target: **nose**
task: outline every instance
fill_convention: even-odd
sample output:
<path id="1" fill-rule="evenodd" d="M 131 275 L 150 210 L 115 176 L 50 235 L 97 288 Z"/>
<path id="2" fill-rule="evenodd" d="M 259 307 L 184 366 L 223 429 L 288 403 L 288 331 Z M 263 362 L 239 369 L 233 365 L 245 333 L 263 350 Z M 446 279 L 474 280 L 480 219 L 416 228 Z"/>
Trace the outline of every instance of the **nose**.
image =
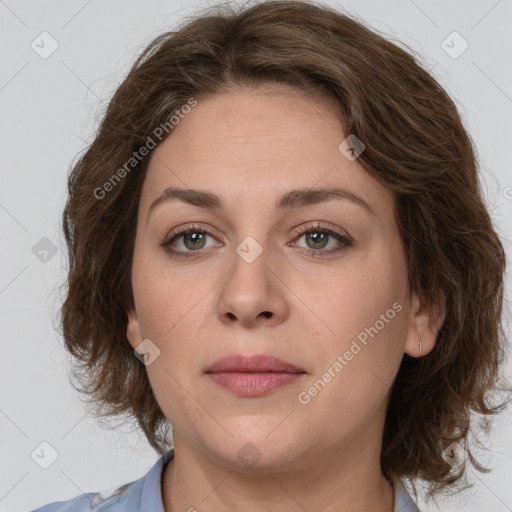
<path id="1" fill-rule="evenodd" d="M 221 321 L 232 326 L 238 325 L 245 328 L 255 328 L 259 326 L 272 326 L 280 324 L 287 316 L 289 307 L 286 297 L 287 288 L 283 280 L 283 270 L 279 268 L 276 260 L 271 258 L 268 251 L 264 250 L 254 261 L 246 260 L 237 253 L 235 253 L 232 264 L 220 285 L 220 294 L 217 304 L 217 313 Z"/>

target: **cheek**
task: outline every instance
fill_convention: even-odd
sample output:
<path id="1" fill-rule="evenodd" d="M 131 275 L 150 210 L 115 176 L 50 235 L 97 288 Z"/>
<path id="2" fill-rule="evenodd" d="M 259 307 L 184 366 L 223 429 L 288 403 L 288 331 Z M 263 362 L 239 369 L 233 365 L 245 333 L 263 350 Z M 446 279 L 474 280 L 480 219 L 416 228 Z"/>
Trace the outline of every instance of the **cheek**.
<path id="1" fill-rule="evenodd" d="M 332 337 L 320 356 L 321 360 L 318 370 L 301 390 L 300 406 L 308 417 L 316 417 L 324 436 L 350 436 L 363 425 L 368 425 L 373 415 L 382 410 L 403 356 L 403 351 L 398 341 L 403 324 L 398 314 L 379 330 L 381 323 L 368 325 L 354 330 L 355 335 Z"/>
<path id="2" fill-rule="evenodd" d="M 182 328 L 182 324 L 188 324 L 188 328 L 191 329 L 191 324 L 204 308 L 204 304 L 208 299 L 207 295 L 212 286 L 206 278 L 188 277 L 159 258 L 147 259 L 143 262 L 142 257 L 134 267 L 132 281 L 134 294 L 144 337 L 157 340 L 165 344 Z"/>
<path id="3" fill-rule="evenodd" d="M 314 297 L 314 302 L 318 308 L 320 318 L 325 318 L 325 323 L 330 329 L 332 335 L 342 339 L 351 339 L 377 323 L 377 329 L 386 331 L 390 325 L 395 324 L 400 315 L 397 311 L 397 306 L 393 307 L 394 303 L 398 302 L 402 306 L 403 295 L 398 279 L 385 265 L 368 266 L 353 268 L 341 274 L 339 278 L 328 281 L 328 287 Z M 380 316 L 384 314 L 384 321 Z"/>
<path id="4" fill-rule="evenodd" d="M 389 258 L 374 265 L 368 265 L 361 269 L 345 273 L 337 282 L 330 281 L 328 290 L 317 298 L 320 309 L 319 315 L 324 319 L 322 333 L 327 334 L 319 338 L 316 353 L 318 357 L 315 377 L 330 383 L 324 387 L 330 391 L 324 395 L 327 401 L 342 402 L 357 415 L 357 407 L 374 396 L 377 401 L 383 398 L 385 392 L 391 385 L 402 359 L 407 327 L 406 309 L 404 301 L 404 288 L 405 282 L 393 266 Z M 330 377 L 334 373 L 336 378 Z"/>

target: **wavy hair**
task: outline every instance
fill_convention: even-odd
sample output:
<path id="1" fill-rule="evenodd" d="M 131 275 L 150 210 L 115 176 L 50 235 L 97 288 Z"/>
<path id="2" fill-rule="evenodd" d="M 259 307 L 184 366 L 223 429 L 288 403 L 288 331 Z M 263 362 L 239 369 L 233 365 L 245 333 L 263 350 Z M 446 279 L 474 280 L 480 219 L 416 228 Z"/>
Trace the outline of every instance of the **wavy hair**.
<path id="1" fill-rule="evenodd" d="M 433 351 L 417 359 L 405 354 L 392 388 L 383 435 L 381 470 L 386 476 L 426 480 L 430 495 L 454 485 L 465 474 L 465 464 L 453 469 L 441 456 L 444 449 L 456 441 L 470 454 L 468 459 L 479 471 L 488 471 L 474 459 L 469 445 L 470 415 L 477 413 L 484 418 L 501 411 L 506 404 L 493 405 L 488 393 L 499 388 L 505 355 L 502 312 L 505 253 L 485 205 L 479 179 L 475 147 L 451 98 L 424 68 L 414 51 L 391 41 L 355 18 L 320 3 L 297 0 L 271 0 L 243 6 L 221 4 L 197 14 L 174 30 L 156 37 L 139 56 L 107 105 L 93 141 L 73 164 L 68 177 L 68 196 L 63 215 L 63 229 L 70 256 L 66 294 L 61 310 L 61 328 L 65 347 L 74 358 L 73 374 L 79 391 L 89 399 L 98 417 L 126 416 L 135 419 L 153 448 L 161 455 L 170 446 L 166 435 L 169 425 L 152 392 L 145 366 L 136 358 L 126 336 L 127 312 L 134 303 L 130 277 L 140 194 L 151 151 L 147 140 L 192 98 L 268 83 L 282 83 L 331 101 L 345 134 L 355 134 L 366 146 L 357 161 L 396 196 L 395 216 L 407 258 L 409 289 L 424 295 L 431 313 L 442 298 L 447 312 Z M 148 156 L 131 160 L 144 152 Z"/>

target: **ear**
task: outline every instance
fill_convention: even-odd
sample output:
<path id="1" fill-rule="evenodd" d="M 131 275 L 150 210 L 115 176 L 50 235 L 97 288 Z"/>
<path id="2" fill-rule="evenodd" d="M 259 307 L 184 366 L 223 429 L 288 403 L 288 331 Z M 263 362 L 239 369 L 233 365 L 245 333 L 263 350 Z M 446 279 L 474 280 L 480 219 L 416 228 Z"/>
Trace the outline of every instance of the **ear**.
<path id="1" fill-rule="evenodd" d="M 140 325 L 136 311 L 134 307 L 133 307 L 128 310 L 127 315 L 128 319 L 127 324 L 127 328 L 126 332 L 127 338 L 130 344 L 134 350 L 141 344 L 142 340 Z"/>
<path id="2" fill-rule="evenodd" d="M 438 302 L 431 305 L 430 311 L 425 297 L 413 292 L 412 296 L 410 314 L 410 320 L 404 352 L 413 357 L 421 357 L 431 352 L 435 345 L 438 333 L 444 321 L 446 313 L 446 302 L 443 296 Z M 420 339 L 421 341 L 422 350 L 420 353 Z"/>

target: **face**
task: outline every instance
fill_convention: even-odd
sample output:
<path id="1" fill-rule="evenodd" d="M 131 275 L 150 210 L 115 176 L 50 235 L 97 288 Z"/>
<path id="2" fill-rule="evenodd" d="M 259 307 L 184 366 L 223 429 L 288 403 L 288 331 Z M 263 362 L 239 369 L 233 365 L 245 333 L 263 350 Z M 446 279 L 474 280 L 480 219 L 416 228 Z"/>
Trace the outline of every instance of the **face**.
<path id="1" fill-rule="evenodd" d="M 389 390 L 405 352 L 417 358 L 420 336 L 424 355 L 434 347 L 435 339 L 415 294 L 408 295 L 406 260 L 394 216 L 393 193 L 369 175 L 359 162 L 338 149 L 346 136 L 327 102 L 307 99 L 290 87 L 276 86 L 200 97 L 197 106 L 173 128 L 171 135 L 153 152 L 140 198 L 132 273 L 135 308 L 129 312 L 127 336 L 133 348 L 151 353 L 146 369 L 158 403 L 173 426 L 176 450 L 179 442 L 215 457 L 227 466 L 257 465 L 272 468 L 298 465 L 315 454 L 346 453 L 363 442 L 380 443 Z M 244 373 L 239 366 L 255 355 L 268 355 L 294 367 L 270 366 L 269 360 L 259 359 L 263 367 L 252 367 L 253 373 Z M 210 374 L 211 366 L 223 357 L 242 356 L 235 366 Z M 312 193 L 332 188 L 344 192 L 320 194 Z M 157 201 L 167 189 L 179 189 Z M 210 194 L 205 196 L 183 190 L 192 190 Z"/>

